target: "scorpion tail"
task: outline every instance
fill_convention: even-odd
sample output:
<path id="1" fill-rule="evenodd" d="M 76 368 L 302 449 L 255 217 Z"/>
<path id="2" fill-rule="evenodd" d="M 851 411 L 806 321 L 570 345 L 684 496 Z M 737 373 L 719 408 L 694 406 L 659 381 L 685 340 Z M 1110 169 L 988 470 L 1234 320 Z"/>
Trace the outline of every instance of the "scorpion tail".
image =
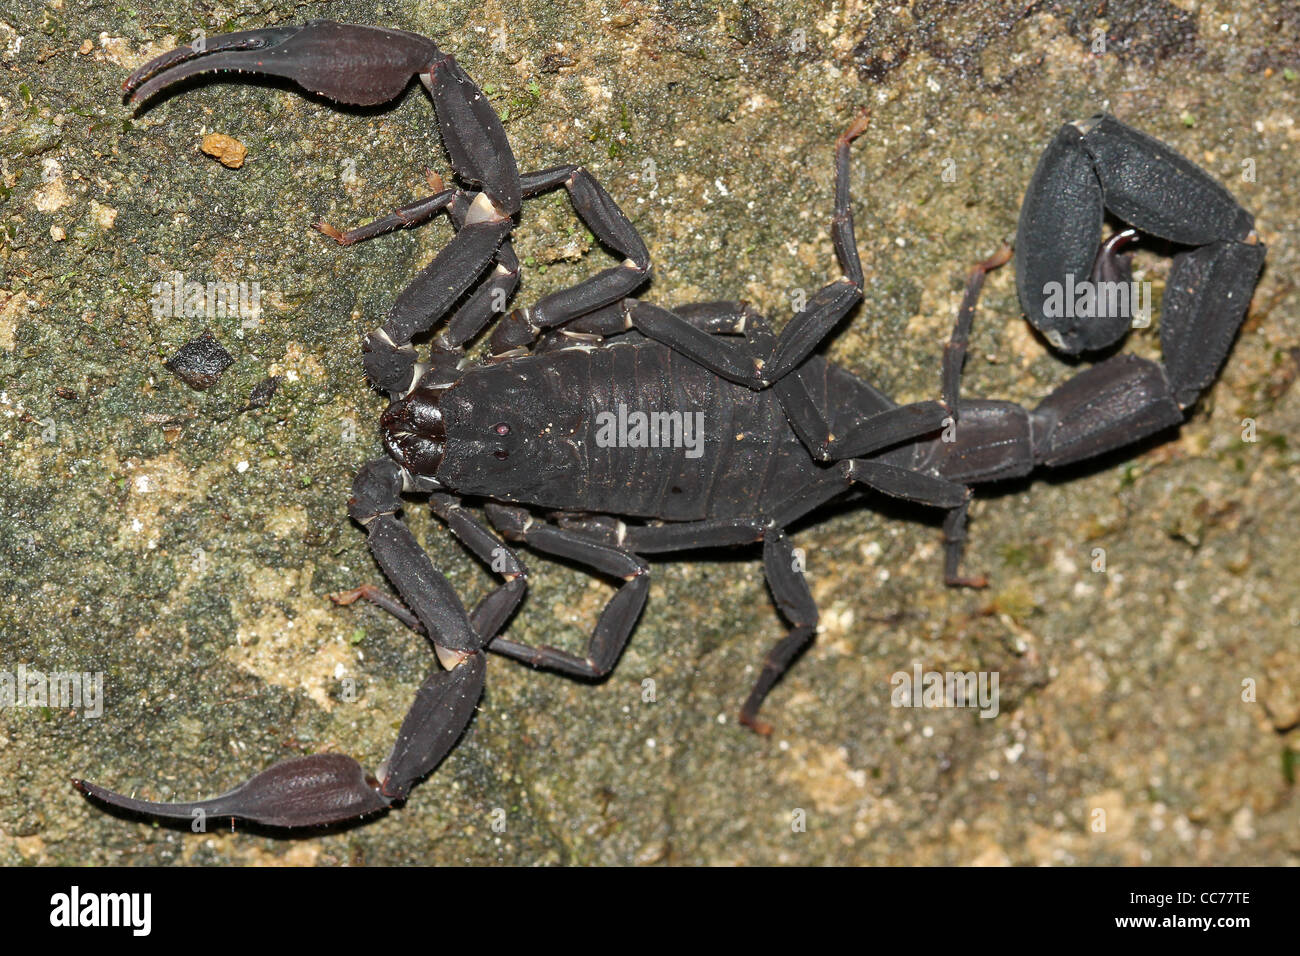
<path id="1" fill-rule="evenodd" d="M 418 73 L 428 69 L 441 54 L 433 40 L 406 31 L 317 20 L 299 25 L 235 32 L 197 40 L 158 57 L 131 73 L 122 87 L 133 105 L 142 102 L 168 86 L 195 75 L 217 71 L 235 71 L 288 78 L 309 91 L 348 105 L 373 106 L 395 99 Z"/>

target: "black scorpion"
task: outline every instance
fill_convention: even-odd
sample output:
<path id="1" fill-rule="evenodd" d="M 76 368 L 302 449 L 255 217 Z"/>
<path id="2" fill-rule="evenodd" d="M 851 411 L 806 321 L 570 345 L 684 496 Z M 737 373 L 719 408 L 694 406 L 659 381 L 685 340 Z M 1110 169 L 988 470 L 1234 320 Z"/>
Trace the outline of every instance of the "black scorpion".
<path id="1" fill-rule="evenodd" d="M 1071 356 L 1111 347 L 1129 329 L 1131 315 L 1069 316 L 1050 306 L 1052 283 L 1128 283 L 1132 267 L 1120 247 L 1143 234 L 1177 245 L 1160 316 L 1163 363 L 1116 354 L 1075 375 L 1032 410 L 1006 401 L 960 398 L 958 382 L 984 273 L 1011 257 L 1007 248 L 974 268 L 943 358 L 941 400 L 901 405 L 814 352 L 862 298 L 863 276 L 854 236 L 849 190 L 849 143 L 867 128 L 864 114 L 837 140 L 833 243 L 843 275 L 817 292 L 777 335 L 747 304 L 719 301 L 670 310 L 629 297 L 650 273 L 646 245 L 606 191 L 579 165 L 520 174 L 500 120 L 468 75 L 429 39 L 402 31 L 315 21 L 304 25 L 233 33 L 170 52 L 132 73 L 124 87 L 135 103 L 195 73 L 232 70 L 285 77 L 343 104 L 376 105 L 395 99 L 416 75 L 429 92 L 458 183 L 351 232 L 318 227 L 344 245 L 449 213 L 457 235 L 397 299 L 385 323 L 362 342 L 368 378 L 391 397 L 380 426 L 387 457 L 366 463 L 356 478 L 348 508 L 402 602 L 374 588 L 357 589 L 430 638 L 441 666 L 421 686 L 376 781 L 348 756 L 326 753 L 283 761 L 222 796 L 193 803 L 156 803 L 130 798 L 78 779 L 77 788 L 108 805 L 162 819 L 236 818 L 274 827 L 303 827 L 363 819 L 400 803 L 446 756 L 469 724 L 484 686 L 486 650 L 579 678 L 600 679 L 615 666 L 645 604 L 650 580 L 645 555 L 761 542 L 767 583 L 790 630 L 769 652 L 739 719 L 761 733 L 771 730 L 757 715 L 766 695 L 815 633 L 819 615 L 784 528 L 857 486 L 945 510 L 945 579 L 951 585 L 983 586 L 959 570 L 972 487 L 1089 459 L 1178 424 L 1219 372 L 1243 319 L 1265 254 L 1249 213 L 1201 169 L 1159 142 L 1105 115 L 1063 126 L 1039 162 L 1023 203 L 1015 247 L 1016 282 L 1027 317 L 1055 348 Z M 521 272 L 509 238 L 524 199 L 563 185 L 581 219 L 622 264 L 502 317 Z M 499 634 L 525 594 L 528 571 L 508 542 L 567 559 L 621 582 L 599 617 L 584 655 L 520 644 Z M 500 573 L 503 581 L 469 613 L 397 515 L 405 494 L 422 495 L 468 549 Z M 600 433 L 618 407 L 667 411 L 662 427 L 682 430 L 685 416 L 698 413 L 704 425 L 695 453 L 680 440 L 621 447 Z M 488 361 L 468 363 L 462 349 L 495 319 Z M 411 340 L 446 321 L 423 363 Z M 483 499 L 491 528 L 462 506 L 464 497 Z M 1128 226 L 1102 243 L 1106 212 Z"/>

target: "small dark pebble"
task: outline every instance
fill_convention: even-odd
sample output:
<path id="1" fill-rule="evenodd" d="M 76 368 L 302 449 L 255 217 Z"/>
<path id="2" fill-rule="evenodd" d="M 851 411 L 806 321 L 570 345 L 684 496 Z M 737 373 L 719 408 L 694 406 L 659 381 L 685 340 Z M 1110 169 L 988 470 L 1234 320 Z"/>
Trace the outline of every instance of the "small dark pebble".
<path id="1" fill-rule="evenodd" d="M 268 377 L 257 384 L 250 394 L 248 403 L 243 410 L 250 410 L 267 406 L 278 389 L 282 377 L 277 375 Z"/>
<path id="2" fill-rule="evenodd" d="M 540 72 L 544 74 L 549 73 L 558 73 L 561 68 L 573 65 L 574 61 L 571 57 L 560 54 L 549 53 L 542 60 L 540 68 Z"/>
<path id="3" fill-rule="evenodd" d="M 201 336 L 187 343 L 169 360 L 165 363 L 165 367 L 197 390 L 205 390 L 217 382 L 222 374 L 234 361 L 228 352 L 220 345 L 209 331 L 205 331 Z"/>

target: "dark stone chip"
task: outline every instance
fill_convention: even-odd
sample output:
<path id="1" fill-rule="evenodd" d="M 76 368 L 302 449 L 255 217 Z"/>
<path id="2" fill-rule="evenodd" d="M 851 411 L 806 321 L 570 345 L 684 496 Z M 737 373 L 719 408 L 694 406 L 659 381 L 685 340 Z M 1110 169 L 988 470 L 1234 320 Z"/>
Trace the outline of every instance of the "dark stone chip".
<path id="1" fill-rule="evenodd" d="M 210 332 L 205 331 L 201 336 L 187 343 L 169 360 L 165 363 L 165 367 L 197 390 L 205 390 L 215 384 L 223 373 L 234 361 L 230 354 L 219 344 Z"/>
<path id="2" fill-rule="evenodd" d="M 264 407 L 268 405 L 278 389 L 282 377 L 277 375 L 268 377 L 257 384 L 250 394 L 248 403 L 244 410 L 250 410 Z"/>

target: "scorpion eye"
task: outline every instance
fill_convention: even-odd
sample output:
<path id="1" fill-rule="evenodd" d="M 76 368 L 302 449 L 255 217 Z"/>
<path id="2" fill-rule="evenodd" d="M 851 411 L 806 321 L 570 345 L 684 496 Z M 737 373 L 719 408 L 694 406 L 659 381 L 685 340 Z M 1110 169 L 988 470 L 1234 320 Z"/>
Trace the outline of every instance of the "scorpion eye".
<path id="1" fill-rule="evenodd" d="M 493 453 L 495 458 L 502 461 L 506 460 L 509 456 L 508 451 L 502 450 L 498 450 Z"/>
<path id="2" fill-rule="evenodd" d="M 494 430 L 498 436 L 503 436 L 508 435 L 510 431 L 510 426 L 505 423 L 499 423 L 494 426 Z"/>

